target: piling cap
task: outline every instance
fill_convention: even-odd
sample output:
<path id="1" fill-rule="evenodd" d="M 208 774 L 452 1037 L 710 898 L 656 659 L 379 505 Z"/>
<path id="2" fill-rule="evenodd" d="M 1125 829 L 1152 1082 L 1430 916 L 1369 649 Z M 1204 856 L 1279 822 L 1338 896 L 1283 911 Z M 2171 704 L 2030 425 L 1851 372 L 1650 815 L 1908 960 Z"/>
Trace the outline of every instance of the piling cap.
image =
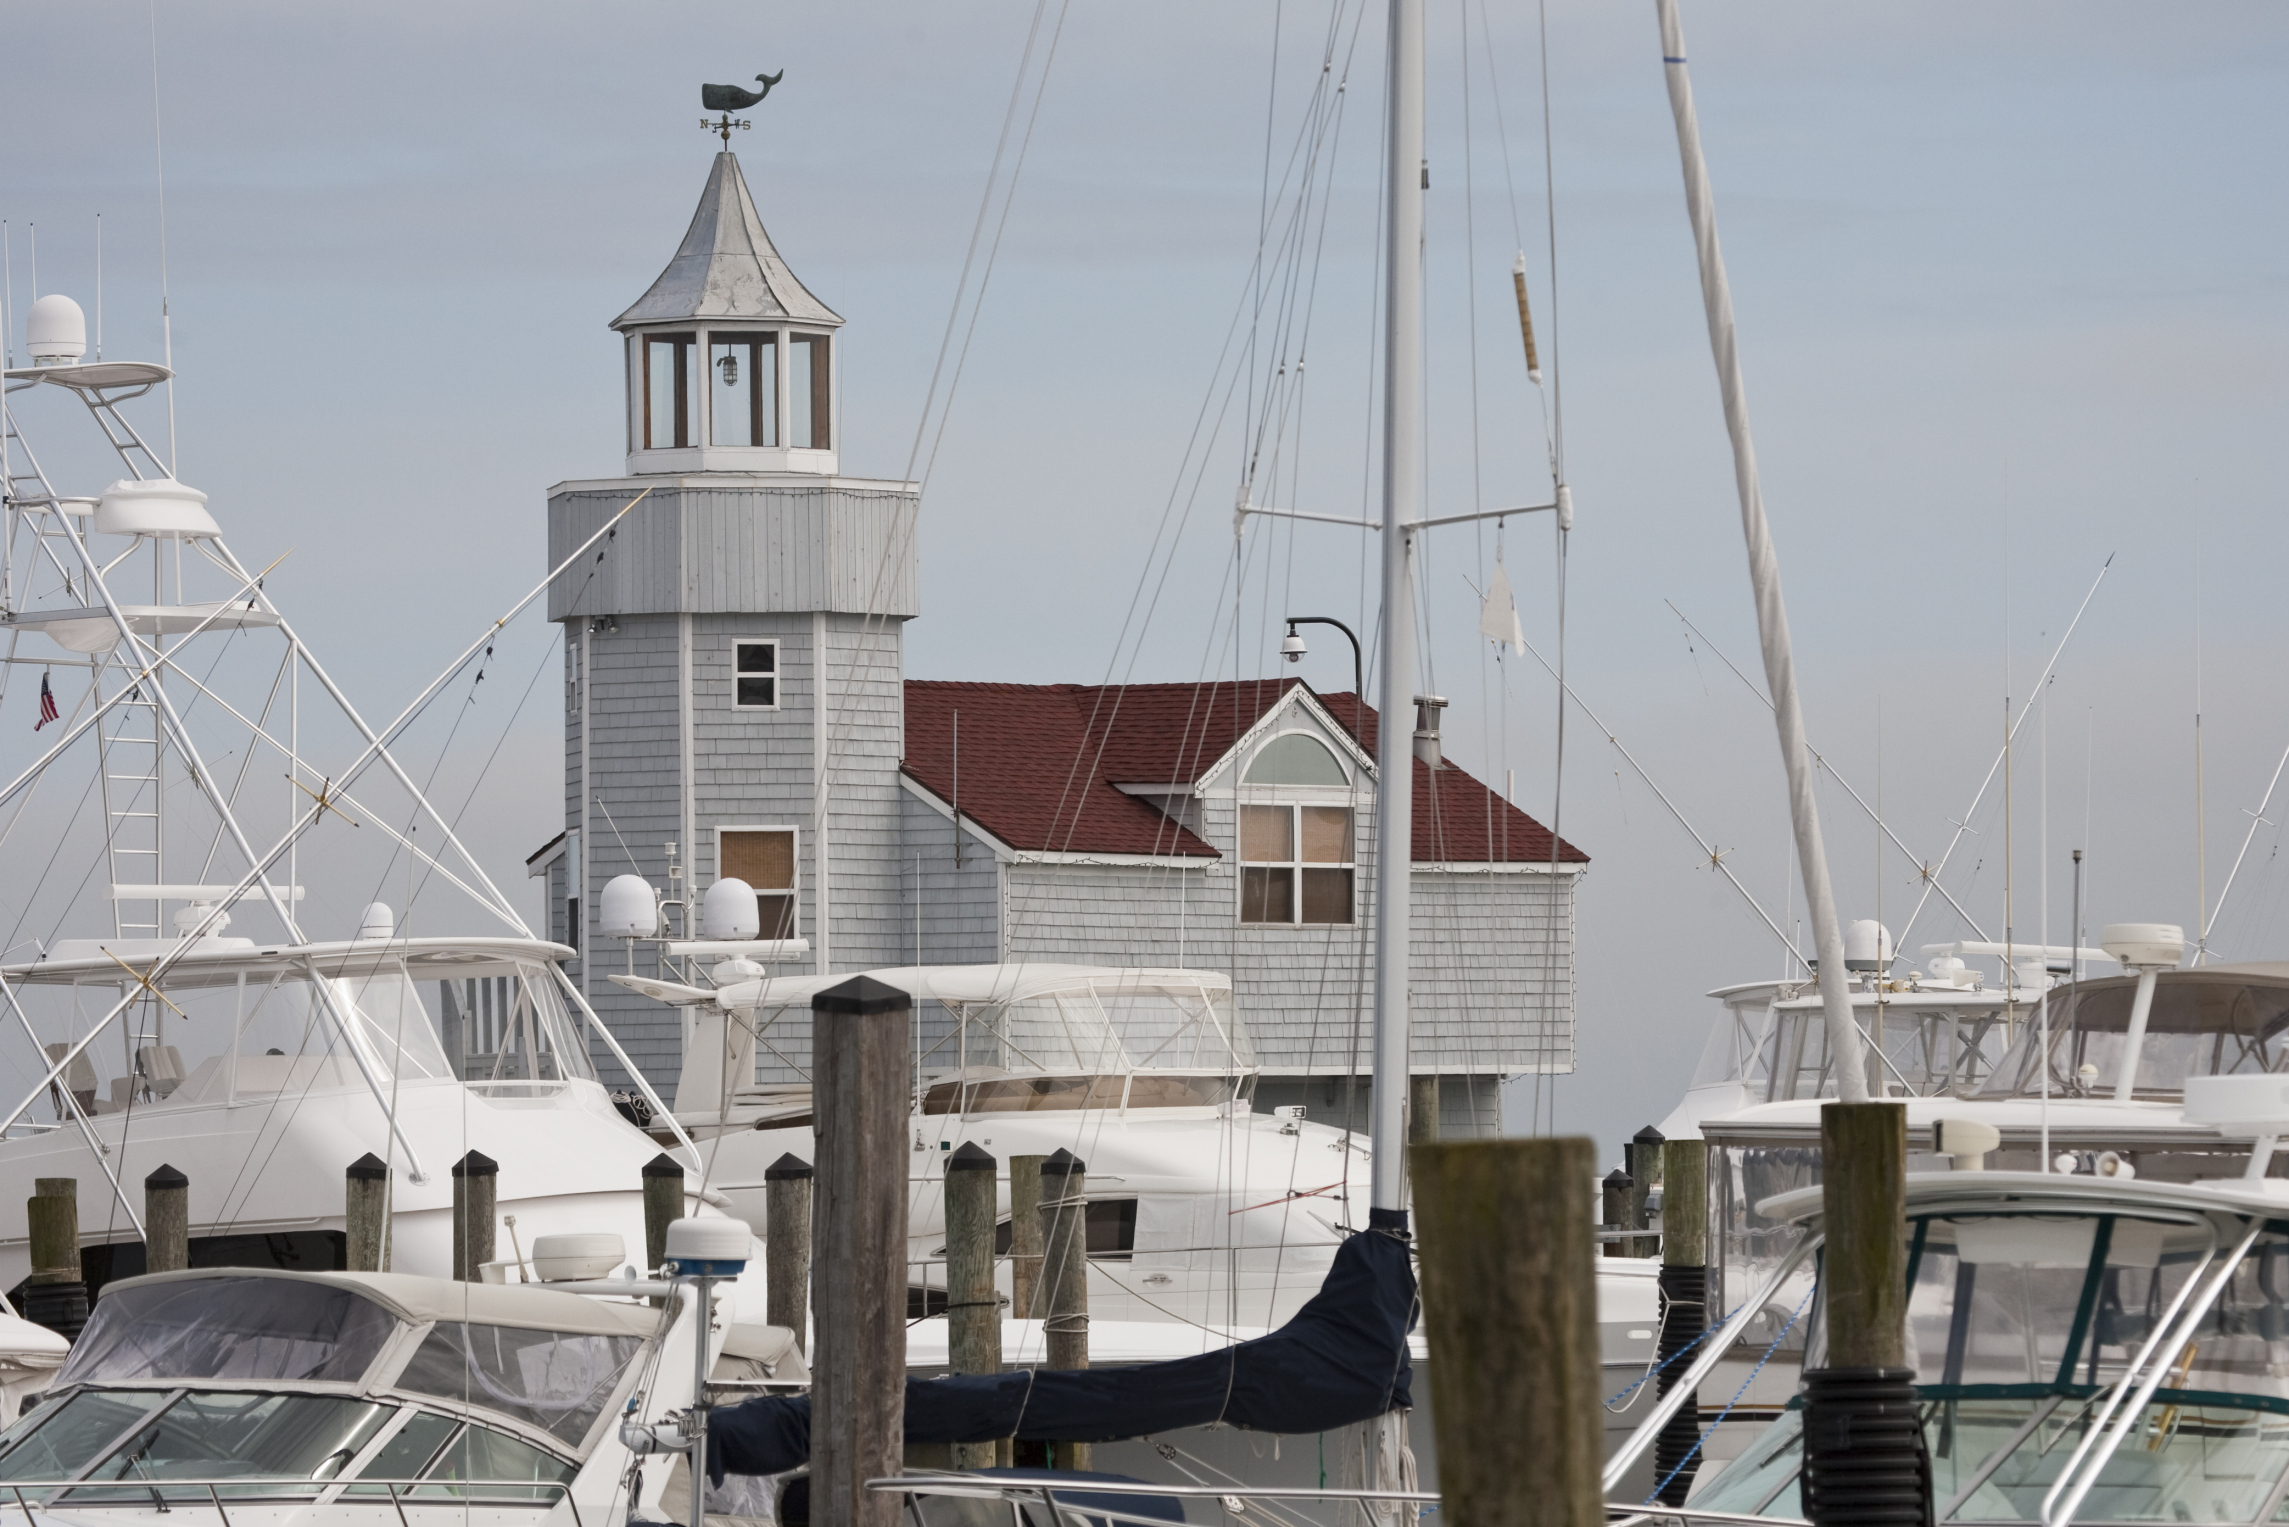
<path id="1" fill-rule="evenodd" d="M 389 1176 L 389 1170 L 385 1163 L 369 1151 L 348 1166 L 345 1176 L 352 1180 L 384 1180 Z"/>
<path id="2" fill-rule="evenodd" d="M 671 1178 L 680 1179 L 685 1175 L 682 1165 L 663 1152 L 645 1164 L 641 1171 L 641 1176 L 645 1178 Z"/>
<path id="3" fill-rule="evenodd" d="M 1633 1143 L 1640 1145 L 1662 1143 L 1667 1139 L 1656 1127 L 1649 1125 L 1642 1128 L 1632 1137 Z"/>
<path id="4" fill-rule="evenodd" d="M 450 1168 L 453 1177 L 484 1176 L 496 1176 L 499 1168 L 497 1161 L 472 1148 Z"/>
<path id="5" fill-rule="evenodd" d="M 1627 1188 L 1633 1185 L 1633 1180 L 1629 1173 L 1618 1168 L 1608 1174 L 1604 1181 L 1604 1187 L 1609 1188 Z"/>
<path id="6" fill-rule="evenodd" d="M 1086 1163 L 1073 1155 L 1070 1151 L 1062 1148 L 1043 1160 L 1040 1170 L 1043 1175 L 1066 1175 L 1086 1172 Z"/>
<path id="7" fill-rule="evenodd" d="M 188 1184 L 187 1176 L 169 1164 L 163 1163 L 145 1178 L 144 1184 L 147 1190 L 161 1190 L 187 1188 Z"/>
<path id="8" fill-rule="evenodd" d="M 965 1171 L 995 1171 L 998 1164 L 995 1157 L 973 1142 L 966 1142 L 953 1152 L 946 1166 L 946 1172 Z"/>
<path id="9" fill-rule="evenodd" d="M 764 1174 L 766 1181 L 806 1180 L 814 1177 L 814 1170 L 811 1164 L 789 1152 L 783 1155 L 767 1167 Z"/>
<path id="10" fill-rule="evenodd" d="M 814 995 L 811 1008 L 815 1014 L 861 1016 L 908 1010 L 913 1003 L 910 994 L 871 977 L 859 976 Z"/>

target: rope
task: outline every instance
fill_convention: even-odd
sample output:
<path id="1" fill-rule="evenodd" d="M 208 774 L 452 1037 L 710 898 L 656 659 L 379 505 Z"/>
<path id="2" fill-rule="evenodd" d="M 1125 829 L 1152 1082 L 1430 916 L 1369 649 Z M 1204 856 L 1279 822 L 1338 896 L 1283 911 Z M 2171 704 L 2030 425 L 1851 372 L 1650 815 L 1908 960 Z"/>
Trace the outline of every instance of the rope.
<path id="1" fill-rule="evenodd" d="M 1691 1352 L 1719 1327 L 1711 1327 L 1706 1329 L 1686 1345 L 1651 1367 L 1636 1381 L 1602 1403 L 1609 1412 L 1616 1411 L 1620 1403 L 1649 1381 L 1653 1380 L 1680 1358 Z M 1664 1326 L 1667 1317 L 1664 1313 Z"/>
<path id="2" fill-rule="evenodd" d="M 1808 1290 L 1805 1296 L 1751 1371 L 1737 1392 L 1686 1453 L 1658 1483 L 1642 1504 L 1651 1504 L 1657 1501 L 1662 1491 L 1696 1458 L 1706 1441 L 1740 1403 L 1757 1377 L 1785 1340 L 1810 1302 L 1816 1290 Z"/>

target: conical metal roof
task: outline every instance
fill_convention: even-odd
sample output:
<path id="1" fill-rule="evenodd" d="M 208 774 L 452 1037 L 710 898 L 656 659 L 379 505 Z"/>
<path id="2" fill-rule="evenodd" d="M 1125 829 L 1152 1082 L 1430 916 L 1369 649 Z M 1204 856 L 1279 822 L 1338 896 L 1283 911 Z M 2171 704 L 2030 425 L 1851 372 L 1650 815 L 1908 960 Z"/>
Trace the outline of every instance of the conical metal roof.
<path id="1" fill-rule="evenodd" d="M 759 218 L 735 154 L 719 151 L 692 221 L 674 258 L 639 301 L 611 322 L 615 330 L 635 325 L 688 320 L 788 320 L 832 328 L 844 321 L 803 286 L 776 251 Z"/>

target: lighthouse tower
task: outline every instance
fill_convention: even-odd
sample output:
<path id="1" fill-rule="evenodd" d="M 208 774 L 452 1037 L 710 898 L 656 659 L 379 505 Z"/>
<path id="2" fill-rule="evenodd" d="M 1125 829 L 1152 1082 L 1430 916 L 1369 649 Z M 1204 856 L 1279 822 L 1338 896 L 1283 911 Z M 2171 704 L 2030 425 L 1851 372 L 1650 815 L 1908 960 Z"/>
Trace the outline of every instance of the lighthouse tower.
<path id="1" fill-rule="evenodd" d="M 548 883 L 551 935 L 581 951 L 570 972 L 638 1065 L 662 1087 L 674 1081 L 681 1043 L 674 1011 L 605 980 L 630 964 L 652 974 L 650 948 L 600 936 L 601 890 L 617 875 L 635 873 L 690 911 L 669 910 L 667 933 L 697 930 L 699 897 L 718 878 L 736 876 L 756 889 L 762 937 L 807 939 L 809 954 L 774 971 L 823 973 L 898 963 L 898 818 L 904 623 L 917 613 L 917 484 L 848 478 L 838 472 L 841 318 L 797 279 L 766 234 L 735 154 L 718 152 L 682 244 L 651 287 L 610 325 L 622 337 L 626 406 L 626 476 L 559 483 L 548 492 L 548 557 L 552 568 L 642 494 L 608 536 L 551 585 L 548 616 L 565 628 L 565 833 L 527 865 Z"/>

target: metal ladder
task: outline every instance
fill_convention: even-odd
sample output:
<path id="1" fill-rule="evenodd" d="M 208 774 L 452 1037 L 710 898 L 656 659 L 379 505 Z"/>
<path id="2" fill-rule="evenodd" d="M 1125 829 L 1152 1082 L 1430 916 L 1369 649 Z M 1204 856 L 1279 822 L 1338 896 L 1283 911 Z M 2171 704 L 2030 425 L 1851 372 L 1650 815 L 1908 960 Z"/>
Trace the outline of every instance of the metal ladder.
<path id="1" fill-rule="evenodd" d="M 99 724 L 107 844 L 112 885 L 154 885 L 163 881 L 162 763 L 164 747 L 157 701 L 142 693 L 138 691 L 112 708 Z M 162 903 L 113 901 L 115 937 L 165 938 Z M 128 916 L 130 907 L 149 909 L 147 918 Z"/>

